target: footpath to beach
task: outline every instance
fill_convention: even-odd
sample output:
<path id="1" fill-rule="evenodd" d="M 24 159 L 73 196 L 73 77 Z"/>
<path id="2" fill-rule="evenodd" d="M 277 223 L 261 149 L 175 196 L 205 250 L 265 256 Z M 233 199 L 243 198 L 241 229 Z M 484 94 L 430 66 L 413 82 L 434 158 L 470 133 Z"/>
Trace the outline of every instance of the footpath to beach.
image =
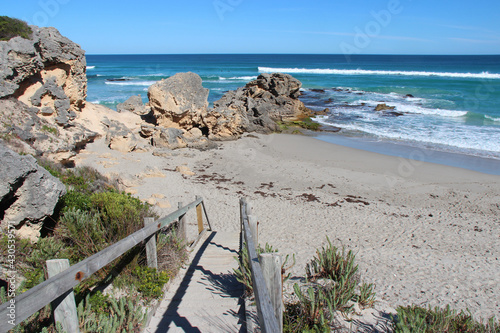
<path id="1" fill-rule="evenodd" d="M 205 234 L 191 255 L 189 266 L 183 268 L 172 283 L 144 332 L 150 333 L 159 332 L 241 332 L 243 322 L 241 312 L 244 308 L 241 302 L 243 290 L 241 285 L 233 275 L 233 269 L 238 267 L 234 257 L 237 256 L 239 244 L 239 233 L 233 232 L 218 232 L 214 231 Z"/>
<path id="2" fill-rule="evenodd" d="M 379 308 L 413 304 L 424 306 L 449 306 L 458 310 L 468 308 L 475 318 L 487 318 L 500 313 L 499 255 L 500 251 L 500 177 L 467 170 L 378 154 L 340 146 L 303 136 L 250 134 L 237 141 L 219 143 L 219 147 L 210 150 L 184 149 L 175 150 L 153 149 L 141 152 L 122 153 L 109 149 L 102 139 L 90 144 L 78 156 L 76 166 L 88 165 L 111 177 L 118 175 L 126 191 L 154 205 L 161 217 L 172 212 L 179 202 L 191 202 L 196 194 L 203 197 L 213 230 L 239 233 L 238 198 L 245 196 L 258 208 L 260 244 L 269 243 L 284 255 L 295 255 L 296 263 L 290 270 L 293 279 L 305 276 L 304 268 L 328 237 L 338 246 L 344 245 L 355 251 L 363 281 L 375 284 Z M 196 231 L 195 225 L 187 228 Z"/>

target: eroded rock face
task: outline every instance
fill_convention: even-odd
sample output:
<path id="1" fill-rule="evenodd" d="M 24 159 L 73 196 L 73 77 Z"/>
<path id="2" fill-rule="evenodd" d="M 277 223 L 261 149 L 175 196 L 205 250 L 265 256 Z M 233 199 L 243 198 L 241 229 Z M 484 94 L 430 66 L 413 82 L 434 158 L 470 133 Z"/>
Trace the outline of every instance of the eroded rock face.
<path id="1" fill-rule="evenodd" d="M 72 111 L 78 111 L 84 106 L 87 88 L 86 69 L 86 63 L 84 52 L 78 45 L 62 35 L 54 28 L 39 28 L 31 25 L 33 32 L 32 39 L 29 40 L 17 37 L 5 42 L 0 42 L 0 98 L 14 96 L 29 106 L 58 108 L 67 107 Z M 60 87 L 64 93 L 54 93 L 53 85 Z M 36 105 L 32 104 L 31 99 L 35 94 L 39 94 L 35 99 Z"/>
<path id="2" fill-rule="evenodd" d="M 202 87 L 202 81 L 200 76 L 194 73 L 189 72 L 187 73 L 179 73 L 169 78 L 157 82 L 148 88 L 148 93 L 149 103 L 156 121 L 157 125 L 167 128 L 175 128 L 189 130 L 202 124 L 202 115 L 206 112 L 208 105 L 208 96 L 209 90 Z"/>
<path id="3" fill-rule="evenodd" d="M 65 163 L 75 156 L 77 149 L 84 146 L 89 142 L 93 141 L 99 134 L 88 129 L 80 124 L 75 124 L 66 128 L 61 127 L 49 121 L 50 119 L 41 115 L 42 112 L 51 112 L 54 110 L 42 111 L 34 107 L 30 107 L 12 97 L 7 99 L 0 99 L 0 134 L 5 138 L 9 140 L 9 146 L 19 146 L 18 152 L 22 152 L 43 156 L 49 159 Z"/>
<path id="4" fill-rule="evenodd" d="M 1 223 L 2 229 L 12 226 L 19 230 L 24 231 L 34 237 L 38 236 L 42 225 L 45 219 L 53 214 L 60 197 L 66 193 L 66 187 L 56 178 L 43 168 L 39 166 L 34 158 L 30 155 L 21 156 L 0 143 L 0 158 L 2 162 L 0 169 L 0 213 L 2 221 Z"/>

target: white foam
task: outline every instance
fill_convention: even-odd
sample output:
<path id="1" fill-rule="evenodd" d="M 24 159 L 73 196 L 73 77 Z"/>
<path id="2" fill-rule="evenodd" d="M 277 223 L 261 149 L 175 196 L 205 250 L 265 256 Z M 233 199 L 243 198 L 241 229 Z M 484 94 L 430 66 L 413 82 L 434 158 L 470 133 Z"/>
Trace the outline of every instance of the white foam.
<path id="1" fill-rule="evenodd" d="M 94 67 L 96 66 L 86 66 L 86 68 L 87 70 L 92 69 L 96 68 Z"/>
<path id="2" fill-rule="evenodd" d="M 339 127 L 344 129 L 358 131 L 374 135 L 377 137 L 395 140 L 399 140 L 432 144 L 449 146 L 461 149 L 468 149 L 487 152 L 500 153 L 500 140 L 493 140 L 490 138 L 500 137 L 500 132 L 494 129 L 486 130 L 483 128 L 475 130 L 473 128 L 461 126 L 455 127 L 452 131 L 448 129 L 428 131 L 411 130 L 410 128 L 405 128 L 393 126 L 383 127 L 378 126 L 367 123 L 359 123 L 353 124 L 337 123 L 334 121 L 329 121 L 325 118 L 315 118 L 316 122 L 326 125 Z"/>
<path id="3" fill-rule="evenodd" d="M 105 84 L 111 85 L 130 86 L 149 86 L 155 83 L 157 81 L 105 81 Z"/>
<path id="4" fill-rule="evenodd" d="M 464 78 L 485 79 L 500 79 L 500 73 L 490 73 L 486 72 L 478 73 L 467 73 L 445 72 L 408 71 L 398 71 L 376 70 L 366 70 L 358 69 L 354 70 L 340 69 L 316 69 L 294 68 L 282 68 L 258 67 L 258 72 L 269 73 L 279 72 L 290 73 L 319 74 L 346 75 L 385 75 L 408 76 L 423 76 L 430 77 L 434 76 L 439 77 Z"/>
<path id="5" fill-rule="evenodd" d="M 485 118 L 486 118 L 492 121 L 496 122 L 500 122 L 500 117 L 494 117 L 486 115 L 485 114 Z"/>
<path id="6" fill-rule="evenodd" d="M 373 101 L 361 100 L 356 103 L 365 103 L 366 105 L 375 106 L 379 104 L 384 103 L 389 106 L 395 107 L 394 111 L 397 111 L 407 113 L 429 115 L 433 115 L 447 117 L 460 117 L 464 116 L 468 113 L 467 111 L 453 110 L 447 110 L 436 108 L 427 108 L 416 105 L 406 104 L 394 102 L 385 102 Z"/>
<path id="7" fill-rule="evenodd" d="M 245 81 L 249 81 L 257 79 L 257 76 L 238 76 L 236 77 L 228 77 L 230 78 L 223 77 L 219 77 L 219 80 L 223 81 L 226 80 L 236 80 Z"/>

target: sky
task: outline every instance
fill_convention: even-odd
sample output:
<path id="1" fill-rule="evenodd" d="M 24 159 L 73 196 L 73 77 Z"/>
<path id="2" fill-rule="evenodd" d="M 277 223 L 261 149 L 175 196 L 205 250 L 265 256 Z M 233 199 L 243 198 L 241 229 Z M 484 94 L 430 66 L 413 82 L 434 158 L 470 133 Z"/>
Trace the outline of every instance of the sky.
<path id="1" fill-rule="evenodd" d="M 54 26 L 65 36 L 77 43 L 89 54 L 230 54 L 235 53 L 302 54 L 500 54 L 500 0 L 347 0 L 190 0 L 186 1 L 72 0 L 28 0 L 18 1 L 2 0 L 0 14 L 21 19 L 39 26 Z"/>

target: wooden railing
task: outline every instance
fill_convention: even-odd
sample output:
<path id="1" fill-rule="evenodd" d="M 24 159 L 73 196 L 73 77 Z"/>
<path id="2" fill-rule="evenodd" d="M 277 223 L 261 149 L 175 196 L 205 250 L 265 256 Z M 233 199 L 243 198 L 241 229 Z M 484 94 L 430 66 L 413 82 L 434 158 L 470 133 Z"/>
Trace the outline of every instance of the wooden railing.
<path id="1" fill-rule="evenodd" d="M 66 269 L 36 286 L 14 298 L 0 305 L 0 333 L 6 332 L 15 327 L 7 322 L 14 316 L 16 326 L 48 304 L 54 301 L 66 297 L 79 283 L 88 278 L 94 273 L 107 265 L 135 246 L 148 239 L 148 265 L 153 266 L 156 256 L 156 248 L 152 246 L 155 239 L 154 235 L 162 229 L 179 220 L 180 228 L 185 230 L 184 215 L 190 210 L 196 207 L 198 222 L 198 237 L 195 244 L 204 232 L 211 229 L 202 197 L 197 197 L 195 201 L 158 220 L 152 219 L 145 221 L 145 227 L 101 251 Z M 208 229 L 203 226 L 202 209 L 208 224 Z M 69 332 L 75 332 L 74 328 L 64 329 Z"/>
<path id="2" fill-rule="evenodd" d="M 256 250 L 258 245 L 258 225 L 257 220 L 252 213 L 252 207 L 243 197 L 240 201 L 241 235 L 241 249 L 245 246 L 248 253 L 250 270 L 260 328 L 262 332 L 274 333 L 283 331 L 283 313 L 282 290 L 281 256 L 276 253 L 258 255 Z"/>

